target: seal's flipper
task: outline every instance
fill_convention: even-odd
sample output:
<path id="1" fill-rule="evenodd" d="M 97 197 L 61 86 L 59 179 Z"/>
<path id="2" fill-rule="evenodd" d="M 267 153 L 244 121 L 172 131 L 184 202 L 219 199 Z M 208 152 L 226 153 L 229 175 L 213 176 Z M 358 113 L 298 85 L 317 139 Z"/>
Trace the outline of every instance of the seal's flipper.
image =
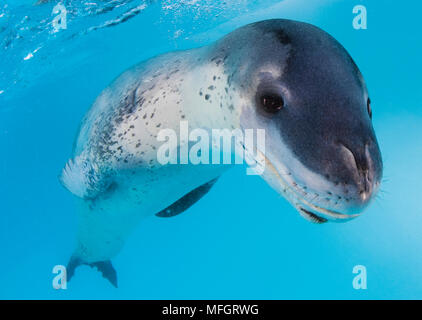
<path id="1" fill-rule="evenodd" d="M 67 280 L 70 281 L 74 274 L 77 267 L 83 264 L 83 262 L 78 258 L 74 258 L 76 257 L 72 256 L 69 261 L 66 268 Z"/>
<path id="2" fill-rule="evenodd" d="M 193 190 L 169 206 L 165 209 L 157 213 L 156 216 L 161 217 L 172 217 L 178 215 L 186 210 L 199 200 L 206 194 L 207 194 L 213 185 L 214 185 L 218 178 L 217 178 L 208 182 Z"/>
<path id="3" fill-rule="evenodd" d="M 97 268 L 97 270 L 101 272 L 103 277 L 110 281 L 110 282 L 113 286 L 117 288 L 118 287 L 117 280 L 117 274 L 110 260 L 106 260 L 108 261 L 102 261 L 89 264 L 89 266 Z"/>
<path id="4" fill-rule="evenodd" d="M 66 188 L 75 195 L 84 199 L 93 199 L 100 193 L 107 189 L 110 183 L 105 179 L 104 175 L 100 173 L 98 166 L 94 163 L 86 159 L 83 154 L 68 161 L 65 166 L 59 179 Z"/>
<path id="5" fill-rule="evenodd" d="M 66 268 L 67 272 L 67 280 L 70 281 L 74 274 L 77 267 L 81 265 L 87 265 L 93 268 L 97 268 L 97 270 L 101 272 L 102 276 L 108 280 L 109 280 L 112 285 L 117 288 L 118 287 L 117 278 L 117 273 L 112 265 L 110 260 L 104 261 L 100 261 L 92 263 L 85 263 L 79 258 L 72 256 Z"/>

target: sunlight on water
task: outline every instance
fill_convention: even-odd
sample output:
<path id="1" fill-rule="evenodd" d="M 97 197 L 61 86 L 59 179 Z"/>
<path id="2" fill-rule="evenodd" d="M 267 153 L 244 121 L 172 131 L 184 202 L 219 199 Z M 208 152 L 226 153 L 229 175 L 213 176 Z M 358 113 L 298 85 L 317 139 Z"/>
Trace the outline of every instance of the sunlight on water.
<path id="1" fill-rule="evenodd" d="M 169 39 L 181 37 L 187 37 L 195 33 L 204 31 L 239 14 L 247 12 L 258 6 L 258 1 L 237 0 L 219 3 L 211 0 L 191 0 L 169 1 L 139 0 L 122 0 L 94 1 L 66 0 L 61 2 L 55 1 L 40 1 L 36 4 L 32 1 L 20 2 L 0 5 L 0 44 L 2 48 L 0 55 L 0 59 L 6 62 L 0 73 L 0 88 L 3 98 L 29 85 L 41 75 L 47 75 L 56 68 L 63 54 L 68 54 L 67 50 L 83 36 L 94 31 L 116 26 L 132 19 L 148 10 L 148 20 L 143 23 L 141 32 L 146 32 L 157 25 L 167 26 Z M 62 4 L 66 11 L 67 28 L 58 32 L 54 27 L 54 18 L 59 15 L 53 12 L 58 2 Z M 260 5 L 267 5 L 278 1 L 260 1 Z M 36 62 L 29 61 L 36 59 Z"/>

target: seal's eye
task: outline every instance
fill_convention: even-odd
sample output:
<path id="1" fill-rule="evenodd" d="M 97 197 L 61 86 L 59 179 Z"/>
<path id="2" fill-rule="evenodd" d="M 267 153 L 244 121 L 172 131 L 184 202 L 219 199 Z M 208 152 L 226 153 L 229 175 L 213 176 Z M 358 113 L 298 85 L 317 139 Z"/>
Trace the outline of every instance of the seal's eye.
<path id="1" fill-rule="evenodd" d="M 264 94 L 260 96 L 260 102 L 265 111 L 269 113 L 275 113 L 282 109 L 284 105 L 284 101 L 282 97 L 278 95 L 272 94 Z"/>
<path id="2" fill-rule="evenodd" d="M 367 110 L 370 118 L 372 119 L 372 115 L 371 102 L 370 98 L 368 98 L 367 103 Z"/>

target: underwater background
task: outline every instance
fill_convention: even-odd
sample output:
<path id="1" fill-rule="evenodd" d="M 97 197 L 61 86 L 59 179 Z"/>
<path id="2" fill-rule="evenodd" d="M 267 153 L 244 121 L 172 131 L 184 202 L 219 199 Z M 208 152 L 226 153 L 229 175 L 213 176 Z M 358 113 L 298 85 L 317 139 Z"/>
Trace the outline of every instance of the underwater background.
<path id="1" fill-rule="evenodd" d="M 422 5 L 414 1 L 336 0 L 232 1 L 191 0 L 157 1 L 111 0 L 61 1 L 67 10 L 67 29 L 54 32 L 52 11 L 58 0 L 34 6 L 35 1 L 0 1 L 0 299 L 422 299 L 422 168 L 422 92 L 421 88 L 422 48 L 420 20 Z M 237 166 L 222 176 L 208 195 L 184 213 L 170 219 L 151 217 L 145 220 L 129 238 L 123 250 L 113 261 L 118 274 L 119 288 L 115 289 L 97 271 L 86 266 L 80 267 L 65 291 L 52 289 L 53 266 L 66 264 L 74 248 L 76 231 L 76 199 L 59 184 L 58 175 L 71 154 L 72 146 L 80 121 L 98 94 L 121 72 L 140 61 L 164 52 L 202 46 L 245 24 L 269 18 L 287 18 L 315 24 L 331 34 L 349 51 L 365 77 L 372 101 L 373 121 L 384 160 L 384 177 L 379 194 L 362 216 L 347 223 L 312 224 L 303 219 L 289 203 L 274 191 L 258 176 L 246 176 L 244 167 Z M 352 25 L 353 7 L 362 4 L 368 9 L 368 25 L 366 30 L 355 30 Z M 361 264 L 367 269 L 367 290 L 353 289 L 353 267 Z"/>

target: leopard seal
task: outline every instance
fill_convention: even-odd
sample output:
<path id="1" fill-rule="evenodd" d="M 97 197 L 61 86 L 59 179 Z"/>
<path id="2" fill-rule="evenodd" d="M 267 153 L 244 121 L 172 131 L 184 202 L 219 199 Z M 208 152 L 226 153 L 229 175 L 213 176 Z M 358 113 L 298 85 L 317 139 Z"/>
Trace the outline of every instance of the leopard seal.
<path id="1" fill-rule="evenodd" d="M 346 221 L 359 215 L 374 196 L 379 187 L 382 174 L 382 158 L 372 124 L 372 113 L 369 95 L 362 74 L 348 52 L 331 36 L 316 26 L 292 20 L 275 19 L 253 23 L 237 29 L 214 43 L 204 47 L 161 55 L 140 63 L 126 71 L 115 80 L 100 94 L 82 121 L 71 158 L 64 168 L 60 179 L 63 185 L 79 198 L 77 246 L 68 264 L 68 279 L 72 277 L 77 266 L 84 264 L 97 268 L 113 285 L 117 286 L 117 274 L 110 261 L 121 249 L 127 237 L 143 217 L 150 215 L 170 217 L 183 212 L 208 192 L 218 178 L 229 167 L 222 165 L 162 165 L 157 161 L 158 135 L 162 128 L 180 129 L 181 120 L 188 121 L 190 128 L 225 129 L 264 128 L 266 137 L 265 169 L 261 177 L 288 200 L 304 217 L 313 222 Z"/>

